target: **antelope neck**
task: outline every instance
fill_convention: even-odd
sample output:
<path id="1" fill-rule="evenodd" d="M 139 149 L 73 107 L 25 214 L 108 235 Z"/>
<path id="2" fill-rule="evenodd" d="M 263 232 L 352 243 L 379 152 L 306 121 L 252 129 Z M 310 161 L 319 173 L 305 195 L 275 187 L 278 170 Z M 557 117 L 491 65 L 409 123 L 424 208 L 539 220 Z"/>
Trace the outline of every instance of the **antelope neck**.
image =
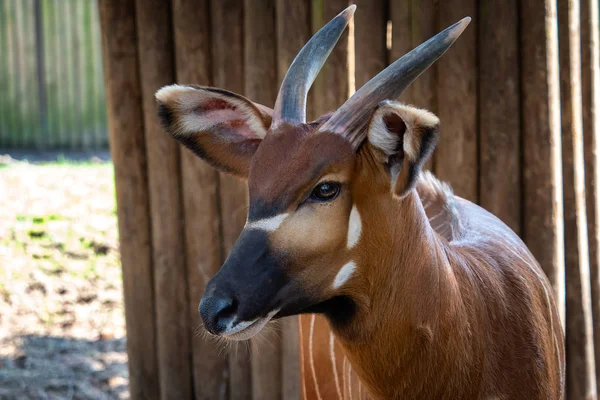
<path id="1" fill-rule="evenodd" d="M 353 316 L 347 323 L 341 324 L 329 317 L 332 328 L 353 368 L 374 398 L 396 398 L 403 382 L 410 382 L 412 387 L 418 380 L 428 381 L 428 375 L 437 371 L 425 371 L 426 367 L 431 365 L 432 350 L 444 346 L 449 338 L 441 333 L 443 325 L 447 325 L 452 312 L 451 299 L 453 290 L 447 243 L 434 232 L 429 223 L 418 194 L 414 190 L 401 200 L 389 198 L 380 204 L 360 208 L 361 214 L 376 213 L 381 215 L 365 215 L 364 219 L 368 221 L 390 221 L 382 224 L 366 224 L 361 252 L 362 257 L 358 257 L 357 264 L 362 267 L 361 272 L 364 280 L 361 284 L 368 292 L 365 300 L 360 300 L 362 293 L 357 293 L 355 297 L 359 299 Z M 386 250 L 382 248 L 381 243 L 390 243 Z"/>

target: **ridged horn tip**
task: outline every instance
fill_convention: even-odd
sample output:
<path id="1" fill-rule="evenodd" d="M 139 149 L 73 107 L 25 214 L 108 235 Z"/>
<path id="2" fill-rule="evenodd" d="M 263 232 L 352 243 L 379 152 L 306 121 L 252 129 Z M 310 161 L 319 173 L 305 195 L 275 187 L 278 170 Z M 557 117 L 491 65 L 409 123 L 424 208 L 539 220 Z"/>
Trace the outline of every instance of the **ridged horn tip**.
<path id="1" fill-rule="evenodd" d="M 320 29 L 302 48 L 291 64 L 285 76 L 275 103 L 272 128 L 284 121 L 292 124 L 305 123 L 306 117 L 306 96 L 319 71 L 348 24 L 356 9 L 356 5 L 350 5 Z"/>
<path id="2" fill-rule="evenodd" d="M 465 17 L 412 50 L 394 62 L 365 84 L 349 99 L 320 127 L 318 131 L 327 131 L 344 135 L 355 146 L 359 146 L 363 139 L 365 132 L 364 128 L 369 116 L 378 103 L 384 100 L 394 100 L 422 73 L 447 51 L 471 22 L 471 17 Z"/>
<path id="3" fill-rule="evenodd" d="M 353 5 L 351 5 L 341 12 L 339 15 L 344 17 L 346 21 L 349 21 L 352 17 L 357 7 L 354 3 Z"/>
<path id="4" fill-rule="evenodd" d="M 450 37 L 453 41 L 455 40 L 459 37 L 469 24 L 471 21 L 471 17 L 467 16 L 456 23 L 451 27 L 451 31 L 449 34 L 449 39 Z"/>

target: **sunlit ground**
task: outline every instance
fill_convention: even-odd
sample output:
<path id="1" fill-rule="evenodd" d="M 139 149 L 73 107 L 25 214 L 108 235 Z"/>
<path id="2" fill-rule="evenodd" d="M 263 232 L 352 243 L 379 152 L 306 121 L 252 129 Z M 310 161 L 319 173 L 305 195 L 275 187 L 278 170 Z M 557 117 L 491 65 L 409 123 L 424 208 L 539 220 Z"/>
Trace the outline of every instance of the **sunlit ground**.
<path id="1" fill-rule="evenodd" d="M 127 398 L 127 374 L 124 323 L 112 165 L 106 162 L 69 163 L 64 161 L 40 165 L 0 160 L 0 399 L 80 398 L 88 399 Z"/>

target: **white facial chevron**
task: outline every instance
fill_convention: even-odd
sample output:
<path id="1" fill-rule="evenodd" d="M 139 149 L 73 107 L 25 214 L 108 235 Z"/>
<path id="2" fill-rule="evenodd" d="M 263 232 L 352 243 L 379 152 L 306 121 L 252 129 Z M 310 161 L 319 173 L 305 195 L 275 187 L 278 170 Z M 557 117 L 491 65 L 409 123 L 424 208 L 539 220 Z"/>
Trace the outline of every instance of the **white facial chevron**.
<path id="1" fill-rule="evenodd" d="M 256 229 L 263 230 L 269 232 L 275 231 L 284 221 L 289 215 L 288 213 L 283 213 L 273 217 L 267 218 L 252 222 L 246 224 L 246 229 Z"/>

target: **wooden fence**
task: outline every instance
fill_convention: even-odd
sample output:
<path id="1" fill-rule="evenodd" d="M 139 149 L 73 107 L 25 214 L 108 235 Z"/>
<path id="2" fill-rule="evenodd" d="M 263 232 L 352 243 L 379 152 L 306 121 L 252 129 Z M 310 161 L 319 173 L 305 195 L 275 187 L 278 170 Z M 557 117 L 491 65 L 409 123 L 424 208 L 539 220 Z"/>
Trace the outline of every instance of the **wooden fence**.
<path id="1" fill-rule="evenodd" d="M 108 145 L 106 117 L 97 0 L 0 0 L 0 149 L 6 150 L 17 149 L 105 149 Z"/>
<path id="2" fill-rule="evenodd" d="M 297 326 L 293 318 L 282 323 L 280 336 L 252 343 L 249 353 L 243 346 L 229 355 L 216 344 L 193 334 L 200 323 L 197 307 L 205 282 L 215 273 L 234 242 L 245 220 L 246 185 L 215 171 L 165 135 L 157 121 L 153 94 L 159 87 L 175 82 L 220 86 L 272 107 L 281 79 L 295 54 L 317 28 L 347 6 L 348 0 L 100 0 L 111 147 L 115 167 L 126 307 L 132 398 L 265 399 L 298 399 L 300 395 Z M 474 20 L 450 51 L 405 93 L 402 100 L 433 110 L 442 120 L 441 140 L 430 167 L 442 179 L 450 182 L 458 194 L 494 212 L 524 238 L 551 280 L 567 335 L 568 399 L 596 398 L 596 361 L 600 356 L 599 214 L 598 155 L 600 85 L 597 0 L 358 0 L 355 21 L 331 55 L 309 96 L 310 116 L 338 107 L 350 93 L 394 60 L 441 29 L 470 14 Z"/>

